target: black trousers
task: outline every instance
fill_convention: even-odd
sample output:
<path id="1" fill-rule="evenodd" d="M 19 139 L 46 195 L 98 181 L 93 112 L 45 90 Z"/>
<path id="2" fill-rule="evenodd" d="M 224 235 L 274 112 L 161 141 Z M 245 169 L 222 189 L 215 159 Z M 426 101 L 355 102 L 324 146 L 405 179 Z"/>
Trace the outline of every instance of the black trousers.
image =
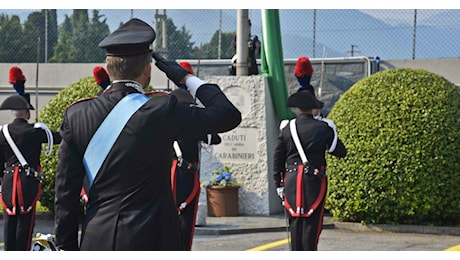
<path id="1" fill-rule="evenodd" d="M 179 216 L 181 229 L 181 236 L 183 249 L 190 251 L 192 250 L 192 245 L 195 229 L 195 227 L 200 191 L 199 172 L 195 169 L 189 170 L 184 170 L 184 168 L 177 168 L 175 173 L 176 175 L 176 187 L 173 192 L 175 192 L 176 196 L 176 206 L 180 207 L 181 203 L 189 200 L 187 206 L 179 212 Z"/>
<path id="2" fill-rule="evenodd" d="M 32 238 L 35 221 L 35 208 L 29 214 L 8 215 L 5 211 L 4 214 L 4 238 L 5 242 L 4 251 L 30 251 L 31 249 Z"/>
<path id="3" fill-rule="evenodd" d="M 192 245 L 195 229 L 196 217 L 197 213 L 198 201 L 198 196 L 192 200 L 191 204 L 181 211 L 180 217 L 181 231 L 182 243 L 185 251 L 186 250 L 191 251 L 192 249 Z"/>
<path id="4" fill-rule="evenodd" d="M 323 220 L 324 212 L 324 200 L 310 217 L 289 217 L 289 227 L 291 238 L 291 251 L 317 251 L 318 242 L 322 229 Z"/>

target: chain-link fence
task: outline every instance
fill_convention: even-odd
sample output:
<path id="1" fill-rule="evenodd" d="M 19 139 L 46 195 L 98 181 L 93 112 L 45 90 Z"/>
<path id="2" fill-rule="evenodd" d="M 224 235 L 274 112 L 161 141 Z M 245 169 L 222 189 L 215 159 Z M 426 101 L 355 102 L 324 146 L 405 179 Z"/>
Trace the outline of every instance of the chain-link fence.
<path id="1" fill-rule="evenodd" d="M 0 13 L 0 62 L 5 63 L 39 62 L 48 63 L 79 63 L 104 62 L 104 52 L 96 46 L 105 36 L 133 17 L 140 18 L 154 27 L 157 33 L 155 48 L 162 51 L 171 59 L 230 59 L 235 53 L 235 39 L 237 24 L 237 10 L 231 9 L 159 9 L 125 9 L 79 10 L 65 9 L 52 10 L 2 9 Z M 358 56 L 377 57 L 388 60 L 453 58 L 460 57 L 460 48 L 456 45 L 460 35 L 460 10 L 452 9 L 408 10 L 404 9 L 386 10 L 332 9 L 280 9 L 279 16 L 284 58 L 288 59 L 306 55 L 313 58 Z M 249 9 L 248 14 L 251 24 L 250 34 L 258 36 L 263 43 L 262 26 L 262 10 Z"/>

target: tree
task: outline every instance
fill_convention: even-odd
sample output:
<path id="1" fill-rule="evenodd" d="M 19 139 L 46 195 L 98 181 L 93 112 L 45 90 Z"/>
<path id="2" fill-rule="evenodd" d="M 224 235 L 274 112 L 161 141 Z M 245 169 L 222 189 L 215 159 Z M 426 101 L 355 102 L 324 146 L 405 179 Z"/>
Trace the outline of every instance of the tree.
<path id="1" fill-rule="evenodd" d="M 72 48 L 74 48 L 71 58 L 71 62 L 86 62 L 90 60 L 91 52 L 92 48 L 91 43 L 92 40 L 89 39 L 87 34 L 89 30 L 89 24 L 88 9 L 75 9 L 71 18 L 72 23 L 73 27 L 72 38 Z"/>
<path id="2" fill-rule="evenodd" d="M 0 17 L 0 35 L 2 35 L 2 44 L 0 44 L 0 62 L 7 62 L 16 63 L 22 61 L 22 57 L 17 55 L 24 52 L 24 42 L 27 42 L 23 32 L 24 32 L 18 16 L 14 15 L 10 19 L 7 15 L 1 14 Z"/>
<path id="3" fill-rule="evenodd" d="M 39 47 L 39 62 L 46 62 L 48 58 L 52 56 L 52 51 L 53 47 L 57 42 L 57 19 L 56 10 L 42 10 L 42 11 L 29 14 L 28 18 L 24 25 L 24 32 L 25 36 L 28 40 L 24 42 L 24 52 L 29 54 L 23 57 L 23 62 L 37 62 L 37 47 Z"/>
<path id="4" fill-rule="evenodd" d="M 192 54 L 194 42 L 191 42 L 191 36 L 188 30 L 186 30 L 185 26 L 182 26 L 180 30 L 177 30 L 177 28 L 174 24 L 172 20 L 168 18 L 166 21 L 167 48 L 168 52 L 166 57 L 171 60 L 180 59 L 188 59 L 192 58 Z M 154 41 L 162 42 L 163 32 L 161 27 L 157 33 L 157 39 Z"/>
<path id="5" fill-rule="evenodd" d="M 105 19 L 101 21 L 102 16 L 100 15 L 98 10 L 93 10 L 91 22 L 89 20 L 88 11 L 79 9 L 74 11 L 71 17 L 66 16 L 64 21 L 59 30 L 59 38 L 54 50 L 54 55 L 49 61 L 60 63 L 66 62 L 95 63 L 104 62 L 106 52 L 98 47 L 99 42 L 108 35 L 109 35 L 110 31 Z"/>
<path id="6" fill-rule="evenodd" d="M 56 44 L 57 44 L 58 40 L 58 29 L 57 16 L 56 9 L 51 9 L 53 10 L 46 10 L 47 16 L 48 16 L 47 23 L 47 31 L 48 29 L 47 37 L 47 55 L 46 60 L 53 56 L 53 49 Z"/>
<path id="7" fill-rule="evenodd" d="M 90 62 L 105 62 L 106 54 L 104 50 L 98 47 L 98 45 L 104 38 L 110 34 L 109 26 L 106 23 L 107 18 L 100 20 L 104 15 L 99 15 L 99 10 L 93 10 L 93 12 L 89 29 L 87 37 L 92 40 L 92 46 L 90 46 L 92 49 L 91 55 L 89 59 Z"/>
<path id="8" fill-rule="evenodd" d="M 199 59 L 218 59 L 219 39 L 219 31 L 216 31 L 212 37 L 210 43 L 203 44 L 200 52 L 199 48 L 195 48 L 193 52 L 192 58 Z M 220 44 L 221 52 L 221 59 L 230 59 L 235 54 L 235 50 L 232 44 L 232 42 L 237 33 L 234 32 L 226 32 L 221 34 L 221 46 Z"/>
<path id="9" fill-rule="evenodd" d="M 59 33 L 60 35 L 57 43 L 54 47 L 54 55 L 50 58 L 49 62 L 60 63 L 62 63 L 70 60 L 72 55 L 72 54 L 69 47 L 71 45 L 72 25 L 69 17 L 66 15 L 64 19 L 64 21 L 61 25 L 59 29 Z"/>

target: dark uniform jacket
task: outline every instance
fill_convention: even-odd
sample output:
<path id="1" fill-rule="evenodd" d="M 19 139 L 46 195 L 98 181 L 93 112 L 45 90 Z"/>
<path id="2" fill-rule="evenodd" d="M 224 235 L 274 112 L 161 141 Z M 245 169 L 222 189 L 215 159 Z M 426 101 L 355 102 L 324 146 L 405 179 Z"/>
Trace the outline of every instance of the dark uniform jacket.
<path id="1" fill-rule="evenodd" d="M 82 227 L 81 250 L 182 250 L 179 228 L 179 221 L 172 193 L 170 177 L 173 141 L 181 137 L 186 138 L 206 135 L 211 132 L 219 133 L 231 130 L 241 122 L 241 114 L 224 95 L 217 85 L 205 84 L 198 89 L 196 95 L 206 107 L 205 109 L 194 108 L 187 104 L 178 103 L 174 96 L 161 96 L 152 98 L 133 114 L 120 134 L 94 180 L 92 187 L 88 191 L 89 199 Z M 56 190 L 55 213 L 57 246 L 65 250 L 78 250 L 78 218 L 80 193 L 85 175 L 85 171 L 82 161 L 87 145 L 99 126 L 110 111 L 123 96 L 138 91 L 119 81 L 113 84 L 101 96 L 75 103 L 65 111 L 61 129 L 62 141 L 59 152 L 58 169 L 56 176 Z"/>
<path id="2" fill-rule="evenodd" d="M 48 142 L 46 131 L 41 128 L 34 128 L 34 123 L 28 123 L 27 119 L 17 118 L 7 125 L 11 136 L 16 145 L 23 156 L 30 166 L 38 171 L 40 167 L 40 154 L 42 150 L 42 144 Z M 6 139 L 2 131 L 0 131 L 0 164 L 1 170 L 0 174 L 2 187 L 2 196 L 4 201 L 9 208 L 12 204 L 13 178 L 14 165 L 18 165 L 19 161 Z M 22 182 L 22 194 L 25 206 L 30 206 L 31 203 L 37 196 L 39 180 L 32 178 L 26 178 L 21 175 Z M 52 132 L 54 144 L 60 143 L 61 138 L 58 132 Z M 5 176 L 3 174 L 7 172 Z"/>
<path id="3" fill-rule="evenodd" d="M 302 115 L 296 118 L 296 127 L 299 138 L 309 163 L 310 168 L 326 169 L 326 163 L 325 154 L 333 142 L 334 135 L 334 131 L 329 127 L 327 123 L 316 119 L 311 115 Z M 302 161 L 291 134 L 290 128 L 288 123 L 280 132 L 275 150 L 274 159 L 274 174 L 273 176 L 276 187 L 281 186 L 281 174 L 292 175 L 296 175 L 298 166 Z M 305 178 L 305 182 L 310 186 L 305 189 L 305 206 L 309 209 L 318 196 L 320 188 L 320 179 L 316 178 Z M 293 202 L 295 197 L 295 182 L 296 178 L 293 176 L 286 176 L 286 179 L 294 180 L 285 183 L 285 195 L 288 201 Z M 338 157 L 345 157 L 346 153 L 346 148 L 339 138 L 335 149 L 331 154 Z"/>

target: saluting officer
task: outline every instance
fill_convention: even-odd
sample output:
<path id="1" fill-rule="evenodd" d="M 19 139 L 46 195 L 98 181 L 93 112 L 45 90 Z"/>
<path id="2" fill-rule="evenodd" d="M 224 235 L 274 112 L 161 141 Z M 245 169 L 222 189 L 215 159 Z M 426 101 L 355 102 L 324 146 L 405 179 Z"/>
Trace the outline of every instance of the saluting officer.
<path id="1" fill-rule="evenodd" d="M 273 178 L 279 195 L 289 215 L 289 226 L 291 242 L 291 250 L 296 251 L 317 250 L 317 246 L 322 227 L 325 200 L 327 191 L 327 181 L 325 152 L 329 153 L 340 158 L 346 156 L 346 148 L 337 135 L 335 126 L 330 119 L 315 119 L 323 105 L 308 90 L 300 90 L 288 97 L 287 106 L 293 108 L 296 118 L 290 121 L 286 120 L 281 123 L 280 130 L 274 154 L 274 171 Z M 299 139 L 296 145 L 295 136 Z"/>
<path id="2" fill-rule="evenodd" d="M 199 171 L 201 147 L 203 145 L 215 145 L 220 143 L 222 138 L 217 134 L 208 134 L 200 137 L 190 138 L 180 138 L 174 144 L 174 159 L 171 171 L 171 178 L 173 193 L 180 221 L 182 241 L 185 250 L 191 250 L 195 230 L 195 226 L 197 214 L 200 191 L 200 175 Z M 178 102 L 195 106 L 196 104 L 190 93 L 183 89 L 179 88 L 170 93 L 178 98 Z M 180 64 L 192 74 L 193 70 L 185 68 L 183 63 Z"/>
<path id="3" fill-rule="evenodd" d="M 0 163 L 1 167 L 0 176 L 0 200 L 2 204 L 4 213 L 4 223 L 3 227 L 5 246 L 5 251 L 29 251 L 31 247 L 32 236 L 34 228 L 36 204 L 40 197 L 41 193 L 41 175 L 40 154 L 42 150 L 42 144 L 48 144 L 48 149 L 47 154 L 51 153 L 53 144 L 58 144 L 61 140 L 59 133 L 55 132 L 49 130 L 46 125 L 40 122 L 34 124 L 28 123 L 30 116 L 30 111 L 35 109 L 22 95 L 13 95 L 6 98 L 0 106 L 0 110 L 12 110 L 15 119 L 10 123 L 0 127 Z M 21 94 L 24 94 L 23 86 Z"/>
<path id="4" fill-rule="evenodd" d="M 155 38 L 155 32 L 151 26 L 139 19 L 133 18 L 121 26 L 98 45 L 107 51 L 106 68 L 112 82 L 101 95 L 77 102 L 66 109 L 61 127 L 62 140 L 59 152 L 55 187 L 56 191 L 55 207 L 56 245 L 63 250 L 144 250 L 148 251 L 169 250 L 184 250 L 180 237 L 180 225 L 171 187 L 170 174 L 171 170 L 173 141 L 182 138 L 199 137 L 211 132 L 219 133 L 228 131 L 238 126 L 241 121 L 241 113 L 229 100 L 216 84 L 208 83 L 190 74 L 176 62 L 166 60 L 151 50 L 150 46 Z M 178 86 L 185 83 L 189 92 L 204 104 L 206 108 L 200 108 L 177 102 L 176 96 L 162 95 L 150 98 L 143 98 L 144 89 L 150 82 L 152 54 L 157 66 Z M 89 198 L 84 216 L 80 244 L 78 237 L 78 213 L 80 194 L 85 174 L 90 177 L 86 189 Z M 95 151 L 94 147 L 107 151 L 101 159 L 98 153 L 93 153 L 95 158 L 86 157 L 87 150 Z M 110 111 L 119 109 L 119 103 L 128 108 L 111 117 Z M 118 124 L 118 119 L 128 114 L 127 110 L 133 110 L 124 124 Z M 110 114 L 109 129 L 104 128 L 108 114 Z M 117 137 L 110 140 L 104 136 L 112 136 L 117 128 Z M 101 142 L 92 143 L 94 136 Z M 105 132 L 97 131 L 101 124 Z M 138 110 L 132 109 L 134 104 L 139 106 Z M 95 161 L 101 163 L 94 166 Z"/>

